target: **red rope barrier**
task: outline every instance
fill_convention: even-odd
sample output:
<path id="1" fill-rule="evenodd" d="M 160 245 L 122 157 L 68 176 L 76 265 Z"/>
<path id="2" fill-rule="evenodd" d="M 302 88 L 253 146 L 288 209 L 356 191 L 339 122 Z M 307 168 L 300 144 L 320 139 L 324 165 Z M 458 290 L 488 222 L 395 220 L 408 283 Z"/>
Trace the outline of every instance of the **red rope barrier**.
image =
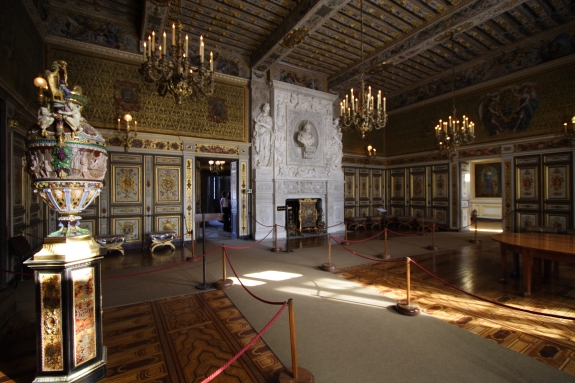
<path id="1" fill-rule="evenodd" d="M 530 310 L 524 309 L 517 307 L 506 305 L 502 303 L 494 301 L 488 299 L 474 294 L 466 291 L 458 287 L 435 275 L 416 262 L 411 259 L 410 258 L 410 262 L 417 266 L 423 271 L 432 277 L 436 279 L 442 283 L 464 294 L 485 302 L 491 303 L 491 304 L 527 313 L 536 315 L 540 315 L 553 318 L 571 320 L 575 320 L 575 317 L 569 317 L 560 315 L 552 314 L 537 312 Z"/>
<path id="2" fill-rule="evenodd" d="M 276 302 L 265 300 L 261 298 L 260 298 L 251 292 L 243 283 L 234 268 L 230 260 L 226 250 L 224 246 L 224 253 L 232 271 L 238 280 L 240 284 L 244 289 L 247 292 L 253 297 L 258 300 L 264 303 L 272 305 L 279 305 L 287 303 L 285 302 Z"/>
<path id="3" fill-rule="evenodd" d="M 280 309 L 272 319 L 251 341 L 246 344 L 243 349 L 225 364 L 207 378 L 201 382 L 203 383 L 207 383 L 214 379 L 217 376 L 228 367 L 252 346 L 255 342 L 261 338 L 261 337 L 278 318 L 279 316 L 287 306 L 287 302 L 284 302 L 282 307 Z"/>
<path id="4" fill-rule="evenodd" d="M 362 255 L 356 252 L 341 244 L 341 241 L 337 241 L 339 240 L 334 237 L 331 237 L 336 243 L 349 252 L 355 255 L 360 257 L 371 261 L 383 263 L 384 262 L 403 262 L 403 260 L 401 259 L 390 259 L 386 260 L 370 258 L 370 257 Z"/>
<path id="5" fill-rule="evenodd" d="M 242 246 L 238 246 L 222 245 L 229 248 L 238 249 L 248 249 L 256 246 L 260 244 L 273 232 L 273 227 L 262 239 L 256 242 L 252 245 Z"/>

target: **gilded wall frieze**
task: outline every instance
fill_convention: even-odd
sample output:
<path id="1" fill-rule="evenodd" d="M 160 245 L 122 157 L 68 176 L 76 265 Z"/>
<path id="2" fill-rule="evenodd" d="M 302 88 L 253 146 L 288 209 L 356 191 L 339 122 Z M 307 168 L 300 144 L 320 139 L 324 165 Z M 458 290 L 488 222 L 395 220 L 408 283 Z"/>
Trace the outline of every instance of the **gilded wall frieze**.
<path id="1" fill-rule="evenodd" d="M 138 149 L 149 149 L 182 152 L 183 150 L 183 142 L 179 141 L 165 140 L 148 139 L 144 139 L 134 138 L 132 141 L 131 148 Z M 124 141 L 120 137 L 103 134 L 106 140 L 107 146 L 112 147 L 117 147 L 124 148 Z"/>
<path id="2" fill-rule="evenodd" d="M 239 149 L 237 146 L 219 145 L 197 144 L 195 146 L 196 152 L 207 153 L 222 154 L 239 155 Z"/>

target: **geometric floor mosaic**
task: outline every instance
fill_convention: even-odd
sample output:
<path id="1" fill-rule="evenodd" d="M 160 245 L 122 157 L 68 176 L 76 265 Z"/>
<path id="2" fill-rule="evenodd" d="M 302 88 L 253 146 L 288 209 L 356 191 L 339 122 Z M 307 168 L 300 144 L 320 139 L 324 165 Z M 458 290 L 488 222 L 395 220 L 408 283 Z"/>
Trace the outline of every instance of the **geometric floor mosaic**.
<path id="1" fill-rule="evenodd" d="M 411 263 L 410 284 L 411 301 L 418 304 L 421 312 L 431 315 L 477 335 L 575 376 L 575 320 L 559 319 L 521 312 L 476 299 L 451 288 L 445 283 L 439 281 Z M 529 297 L 522 297 L 522 278 L 513 279 L 505 284 L 500 283 L 501 265 L 499 246 L 488 242 L 480 246 L 470 246 L 457 251 L 436 252 L 410 258 L 418 264 L 433 274 L 466 291 L 489 300 L 540 313 L 546 313 L 575 318 L 575 265 L 560 264 L 557 277 L 545 284 Z M 344 278 L 375 290 L 387 297 L 397 301 L 406 299 L 406 261 L 368 264 L 339 269 L 337 273 Z"/>

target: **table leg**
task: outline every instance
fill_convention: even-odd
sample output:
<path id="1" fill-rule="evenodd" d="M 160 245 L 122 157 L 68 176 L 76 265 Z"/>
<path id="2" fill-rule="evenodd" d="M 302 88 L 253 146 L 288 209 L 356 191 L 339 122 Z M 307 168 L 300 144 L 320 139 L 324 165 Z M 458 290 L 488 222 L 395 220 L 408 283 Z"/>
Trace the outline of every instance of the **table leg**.
<path id="1" fill-rule="evenodd" d="M 504 283 L 506 282 L 507 274 L 507 253 L 506 246 L 502 243 L 500 243 L 501 260 L 502 268 L 502 273 L 501 277 L 500 282 Z"/>
<path id="2" fill-rule="evenodd" d="M 513 268 L 510 274 L 510 276 L 514 278 L 518 278 L 520 274 L 519 270 L 520 268 L 519 263 L 519 254 L 514 252 L 513 255 Z"/>
<path id="3" fill-rule="evenodd" d="M 524 248 L 522 251 L 523 273 L 524 285 L 524 297 L 531 296 L 531 290 L 532 268 L 532 258 L 529 252 L 529 250 Z"/>
<path id="4" fill-rule="evenodd" d="M 540 258 L 533 257 L 533 268 L 532 266 L 533 271 L 532 273 L 533 279 L 532 284 L 534 289 L 538 290 L 541 289 L 542 273 L 542 266 L 543 260 Z"/>

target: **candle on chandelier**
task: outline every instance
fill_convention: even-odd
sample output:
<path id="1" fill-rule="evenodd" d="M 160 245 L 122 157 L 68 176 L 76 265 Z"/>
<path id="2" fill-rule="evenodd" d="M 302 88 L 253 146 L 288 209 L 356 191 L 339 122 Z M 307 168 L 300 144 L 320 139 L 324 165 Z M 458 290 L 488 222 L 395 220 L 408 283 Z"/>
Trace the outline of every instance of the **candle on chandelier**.
<path id="1" fill-rule="evenodd" d="M 165 31 L 163 33 L 163 43 L 162 45 L 165 52 L 167 52 L 167 48 L 166 39 L 167 35 Z"/>
<path id="2" fill-rule="evenodd" d="M 153 31 L 152 34 L 152 44 L 151 48 L 152 52 L 155 52 L 155 31 Z"/>
<path id="3" fill-rule="evenodd" d="M 382 106 L 381 99 L 381 90 L 379 90 L 377 98 L 377 106 L 378 110 L 381 110 Z"/>
<path id="4" fill-rule="evenodd" d="M 162 59 L 162 46 L 159 46 L 159 59 Z"/>
<path id="5" fill-rule="evenodd" d="M 353 88 L 351 88 L 351 109 L 355 111 L 354 99 L 353 92 Z"/>
<path id="6" fill-rule="evenodd" d="M 143 60 L 146 61 L 147 57 L 146 58 L 147 50 L 147 45 L 145 41 L 143 44 Z"/>
<path id="7" fill-rule="evenodd" d="M 213 52 L 210 52 L 210 71 L 213 72 Z"/>
<path id="8" fill-rule="evenodd" d="M 572 127 L 575 132 L 575 116 L 574 116 L 571 121 L 572 123 Z"/>
<path id="9" fill-rule="evenodd" d="M 383 100 L 383 111 L 386 112 L 386 97 L 384 97 Z"/>
<path id="10" fill-rule="evenodd" d="M 151 58 L 152 57 L 151 50 L 151 36 L 148 36 L 148 54 Z"/>
<path id="11" fill-rule="evenodd" d="M 173 24 L 172 27 L 172 45 L 175 46 L 176 44 L 176 37 L 175 24 Z"/>
<path id="12" fill-rule="evenodd" d="M 185 40 L 185 56 L 183 57 L 187 57 L 188 55 L 188 36 L 186 33 Z"/>
<path id="13" fill-rule="evenodd" d="M 116 129 L 120 130 L 120 118 L 118 118 L 118 128 Z"/>
<path id="14" fill-rule="evenodd" d="M 134 131 L 136 134 L 137 130 L 137 121 L 134 121 Z"/>
<path id="15" fill-rule="evenodd" d="M 201 34 L 200 39 L 200 44 L 199 48 L 200 58 L 200 63 L 203 63 L 204 61 L 204 46 L 203 37 Z"/>

